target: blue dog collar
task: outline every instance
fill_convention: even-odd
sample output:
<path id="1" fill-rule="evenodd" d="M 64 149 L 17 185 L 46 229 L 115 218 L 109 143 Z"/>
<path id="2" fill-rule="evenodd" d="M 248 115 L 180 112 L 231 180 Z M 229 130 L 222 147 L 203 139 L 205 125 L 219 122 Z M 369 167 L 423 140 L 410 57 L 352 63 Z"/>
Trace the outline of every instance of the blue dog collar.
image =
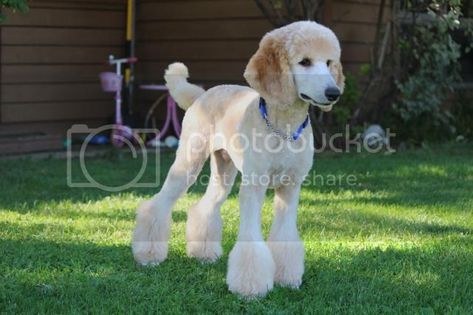
<path id="1" fill-rule="evenodd" d="M 269 121 L 267 111 L 266 104 L 265 100 L 261 97 L 260 96 L 259 106 L 259 110 L 268 128 L 274 133 L 284 139 L 290 141 L 297 141 L 300 137 L 303 131 L 307 126 L 309 122 L 309 114 L 304 121 L 292 135 L 289 135 L 284 132 L 273 127 Z"/>

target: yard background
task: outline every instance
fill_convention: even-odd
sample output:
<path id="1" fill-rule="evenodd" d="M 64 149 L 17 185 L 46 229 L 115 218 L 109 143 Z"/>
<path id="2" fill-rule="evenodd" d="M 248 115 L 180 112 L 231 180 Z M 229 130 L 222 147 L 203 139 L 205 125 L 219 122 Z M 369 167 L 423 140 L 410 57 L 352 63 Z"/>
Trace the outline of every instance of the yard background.
<path id="1" fill-rule="evenodd" d="M 473 195 L 473 168 L 471 161 L 473 146 L 446 145 L 392 154 L 320 154 L 316 159 L 313 173 L 324 176 L 354 174 L 357 179 L 356 185 L 309 185 L 302 190 L 298 224 L 306 250 L 306 268 L 301 289 L 296 291 L 277 287 L 264 299 L 252 301 L 241 300 L 226 289 L 225 278 L 228 254 L 235 241 L 239 219 L 236 187 L 222 209 L 224 222 L 224 256 L 214 265 L 206 265 L 186 257 L 184 236 L 186 211 L 202 194 L 206 187 L 199 185 L 193 186 L 187 195 L 179 201 L 173 213 L 172 235 L 168 260 L 156 267 L 143 268 L 136 265 L 131 254 L 130 239 L 137 203 L 151 196 L 157 189 L 133 189 L 119 194 L 102 192 L 95 189 L 69 189 L 65 181 L 66 161 L 56 159 L 37 161 L 0 161 L 0 253 L 0 311 L 7 313 L 181 313 L 212 313 L 231 314 L 240 312 L 282 314 L 362 313 L 366 314 L 433 313 L 469 314 L 473 313 Z M 111 154 L 107 157 L 89 160 L 87 166 L 97 180 L 116 185 L 129 180 L 141 166 L 141 161 L 130 157 Z M 264 206 L 264 230 L 267 235 L 272 215 L 270 194 Z M 161 168 L 167 170 L 174 157 L 172 152 L 162 155 Z"/>
<path id="2" fill-rule="evenodd" d="M 111 95 L 101 90 L 98 74 L 103 71 L 114 71 L 107 63 L 108 55 L 125 56 L 126 0 L 31 0 L 28 14 L 20 14 L 5 10 L 6 18 L 0 29 L 0 150 L 2 149 L 1 136 L 10 134 L 55 135 L 65 136 L 65 131 L 73 124 L 84 123 L 94 128 L 110 122 L 114 111 L 114 103 Z M 189 67 L 192 81 L 203 85 L 207 88 L 224 83 L 244 83 L 243 72 L 250 57 L 257 49 L 259 41 L 263 35 L 274 27 L 262 14 L 253 0 L 139 0 L 137 4 L 136 44 L 138 61 L 136 72 L 137 85 L 143 83 L 163 83 L 163 73 L 168 64 L 177 61 L 185 62 Z M 343 63 L 346 71 L 356 72 L 361 64 L 368 62 L 375 37 L 377 13 L 380 0 L 328 0 L 323 13 L 323 22 L 333 29 L 342 42 L 343 50 Z M 155 92 L 137 90 L 136 112 L 144 114 L 159 95 Z M 389 8 L 387 4 L 385 19 L 389 18 Z"/>
<path id="3" fill-rule="evenodd" d="M 70 188 L 67 184 L 67 160 L 12 156 L 15 152 L 63 150 L 72 143 L 64 143 L 65 131 L 74 124 L 85 123 L 93 128 L 110 122 L 115 107 L 112 96 L 101 91 L 97 74 L 112 69 L 105 63 L 109 53 L 125 56 L 126 0 L 31 0 L 29 13 L 22 15 L 6 10 L 0 33 L 0 313 L 188 313 L 321 314 L 326 313 L 401 314 L 473 314 L 473 143 L 471 88 L 473 50 L 469 50 L 473 33 L 473 2 L 452 0 L 327 0 L 317 18 L 335 31 L 341 41 L 343 65 L 348 78 L 344 95 L 332 113 L 310 112 L 316 135 L 331 135 L 347 124 L 355 134 L 371 124 L 379 124 L 399 134 L 393 141 L 397 153 L 318 153 L 310 177 L 318 180 L 302 189 L 298 224 L 306 249 L 306 270 L 300 291 L 277 287 L 264 299 L 248 301 L 229 293 L 225 282 L 228 254 L 235 241 L 239 219 L 236 186 L 222 210 L 224 222 L 224 256 L 214 265 L 202 264 L 185 256 L 185 211 L 201 197 L 206 185 L 197 184 L 175 205 L 169 259 L 157 267 L 143 268 L 134 263 L 129 244 L 137 205 L 157 192 L 159 188 L 132 188 L 119 193 L 108 193 L 98 189 Z M 275 28 L 252 0 L 139 0 L 137 10 L 137 83 L 161 83 L 166 65 L 179 59 L 190 67 L 192 81 L 209 87 L 223 83 L 243 83 L 242 72 L 264 33 Z M 89 172 L 98 181 L 114 187 L 129 182 L 139 170 L 142 160 L 104 146 L 100 156 L 86 159 Z M 145 112 L 158 95 L 141 91 L 137 96 L 137 112 Z M 171 151 L 160 155 L 159 169 L 162 182 L 175 155 Z M 272 216 L 271 191 L 263 209 L 263 229 L 267 236 Z M 154 181 L 155 165 L 150 163 L 142 181 Z M 344 180 L 332 184 L 329 178 L 355 176 L 355 186 Z M 73 179 L 84 179 L 74 159 Z M 266 4 L 291 3 L 268 0 Z M 432 146 L 429 142 L 450 141 Z"/>

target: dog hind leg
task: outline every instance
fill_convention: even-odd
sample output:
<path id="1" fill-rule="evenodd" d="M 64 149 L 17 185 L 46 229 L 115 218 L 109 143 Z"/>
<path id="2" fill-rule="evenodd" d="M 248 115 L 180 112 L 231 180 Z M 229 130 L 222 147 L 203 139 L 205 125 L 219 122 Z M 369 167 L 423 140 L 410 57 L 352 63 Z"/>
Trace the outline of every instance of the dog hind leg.
<path id="1" fill-rule="evenodd" d="M 137 221 L 132 240 L 132 249 L 135 260 L 142 265 L 154 265 L 158 264 L 166 259 L 168 250 L 168 241 L 170 232 L 171 214 L 172 208 L 179 197 L 194 183 L 204 164 L 209 154 L 207 144 L 201 140 L 203 138 L 194 138 L 194 140 L 186 141 L 183 139 L 176 154 L 176 159 L 171 167 L 164 183 L 161 189 L 152 199 L 141 204 L 137 212 Z M 192 152 L 187 149 L 194 148 Z"/>
<path id="2" fill-rule="evenodd" d="M 189 210 L 186 228 L 187 250 L 188 256 L 197 258 L 203 261 L 213 262 L 219 258 L 222 254 L 221 240 L 222 228 L 222 220 L 220 214 L 220 208 L 230 192 L 234 182 L 237 172 L 235 165 L 223 151 L 216 151 L 211 154 L 211 176 L 205 193 L 201 200 Z"/>

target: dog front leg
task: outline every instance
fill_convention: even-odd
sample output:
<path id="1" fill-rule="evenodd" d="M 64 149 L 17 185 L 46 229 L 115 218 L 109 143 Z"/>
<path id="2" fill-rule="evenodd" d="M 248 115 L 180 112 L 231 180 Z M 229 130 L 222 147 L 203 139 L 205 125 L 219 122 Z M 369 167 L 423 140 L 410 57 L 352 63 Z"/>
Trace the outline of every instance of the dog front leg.
<path id="1" fill-rule="evenodd" d="M 230 254 L 229 259 L 227 277 L 227 283 L 230 291 L 249 298 L 259 296 L 263 296 L 273 288 L 273 281 L 275 268 L 273 259 L 270 251 L 266 243 L 264 242 L 261 230 L 261 209 L 265 197 L 266 187 L 258 184 L 241 184 L 240 191 L 240 224 L 238 238 L 237 242 Z"/>
<path id="2" fill-rule="evenodd" d="M 268 245 L 271 250 L 276 266 L 275 278 L 275 282 L 283 286 L 298 288 L 302 282 L 302 277 L 304 270 L 304 247 L 299 237 L 297 226 L 297 209 L 300 192 L 300 184 L 291 183 L 280 187 L 275 191 L 274 204 L 275 215 L 268 240 Z"/>

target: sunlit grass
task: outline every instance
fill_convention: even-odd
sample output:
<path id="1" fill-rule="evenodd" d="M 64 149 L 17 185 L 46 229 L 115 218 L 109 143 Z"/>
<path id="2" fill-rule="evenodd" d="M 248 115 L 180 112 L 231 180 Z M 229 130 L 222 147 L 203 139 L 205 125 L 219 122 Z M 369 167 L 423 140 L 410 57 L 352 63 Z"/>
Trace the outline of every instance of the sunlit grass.
<path id="1" fill-rule="evenodd" d="M 466 147 L 450 146 L 428 150 L 408 151 L 387 156 L 362 154 L 332 155 L 320 154 L 316 160 L 312 176 L 321 175 L 314 185 L 303 186 L 299 211 L 299 227 L 306 249 L 306 271 L 301 289 L 297 291 L 277 287 L 264 300 L 250 301 L 241 300 L 227 291 L 225 283 L 226 262 L 237 233 L 239 218 L 236 186 L 222 209 L 224 224 L 224 257 L 214 265 L 203 265 L 185 256 L 185 229 L 186 211 L 204 192 L 206 186 L 196 184 L 174 209 L 169 259 L 157 268 L 141 268 L 133 262 L 130 247 L 130 236 L 134 223 L 134 211 L 140 201 L 149 197 L 157 190 L 152 188 L 138 188 L 119 193 L 110 193 L 88 188 L 68 188 L 66 184 L 66 162 L 62 160 L 24 161 L 0 161 L 0 311 L 8 313 L 63 313 L 67 312 L 112 313 L 134 312 L 189 313 L 275 313 L 279 314 L 310 313 L 473 313 L 473 149 L 471 145 Z M 104 182 L 122 184 L 141 166 L 140 161 L 125 157 L 106 157 L 88 161 L 89 172 Z M 268 234 L 273 210 L 270 192 L 263 210 L 263 231 Z M 328 177 L 353 175 L 357 178 L 353 185 L 343 181 L 333 185 L 327 182 Z M 162 179 L 173 158 L 172 152 L 161 156 Z"/>

